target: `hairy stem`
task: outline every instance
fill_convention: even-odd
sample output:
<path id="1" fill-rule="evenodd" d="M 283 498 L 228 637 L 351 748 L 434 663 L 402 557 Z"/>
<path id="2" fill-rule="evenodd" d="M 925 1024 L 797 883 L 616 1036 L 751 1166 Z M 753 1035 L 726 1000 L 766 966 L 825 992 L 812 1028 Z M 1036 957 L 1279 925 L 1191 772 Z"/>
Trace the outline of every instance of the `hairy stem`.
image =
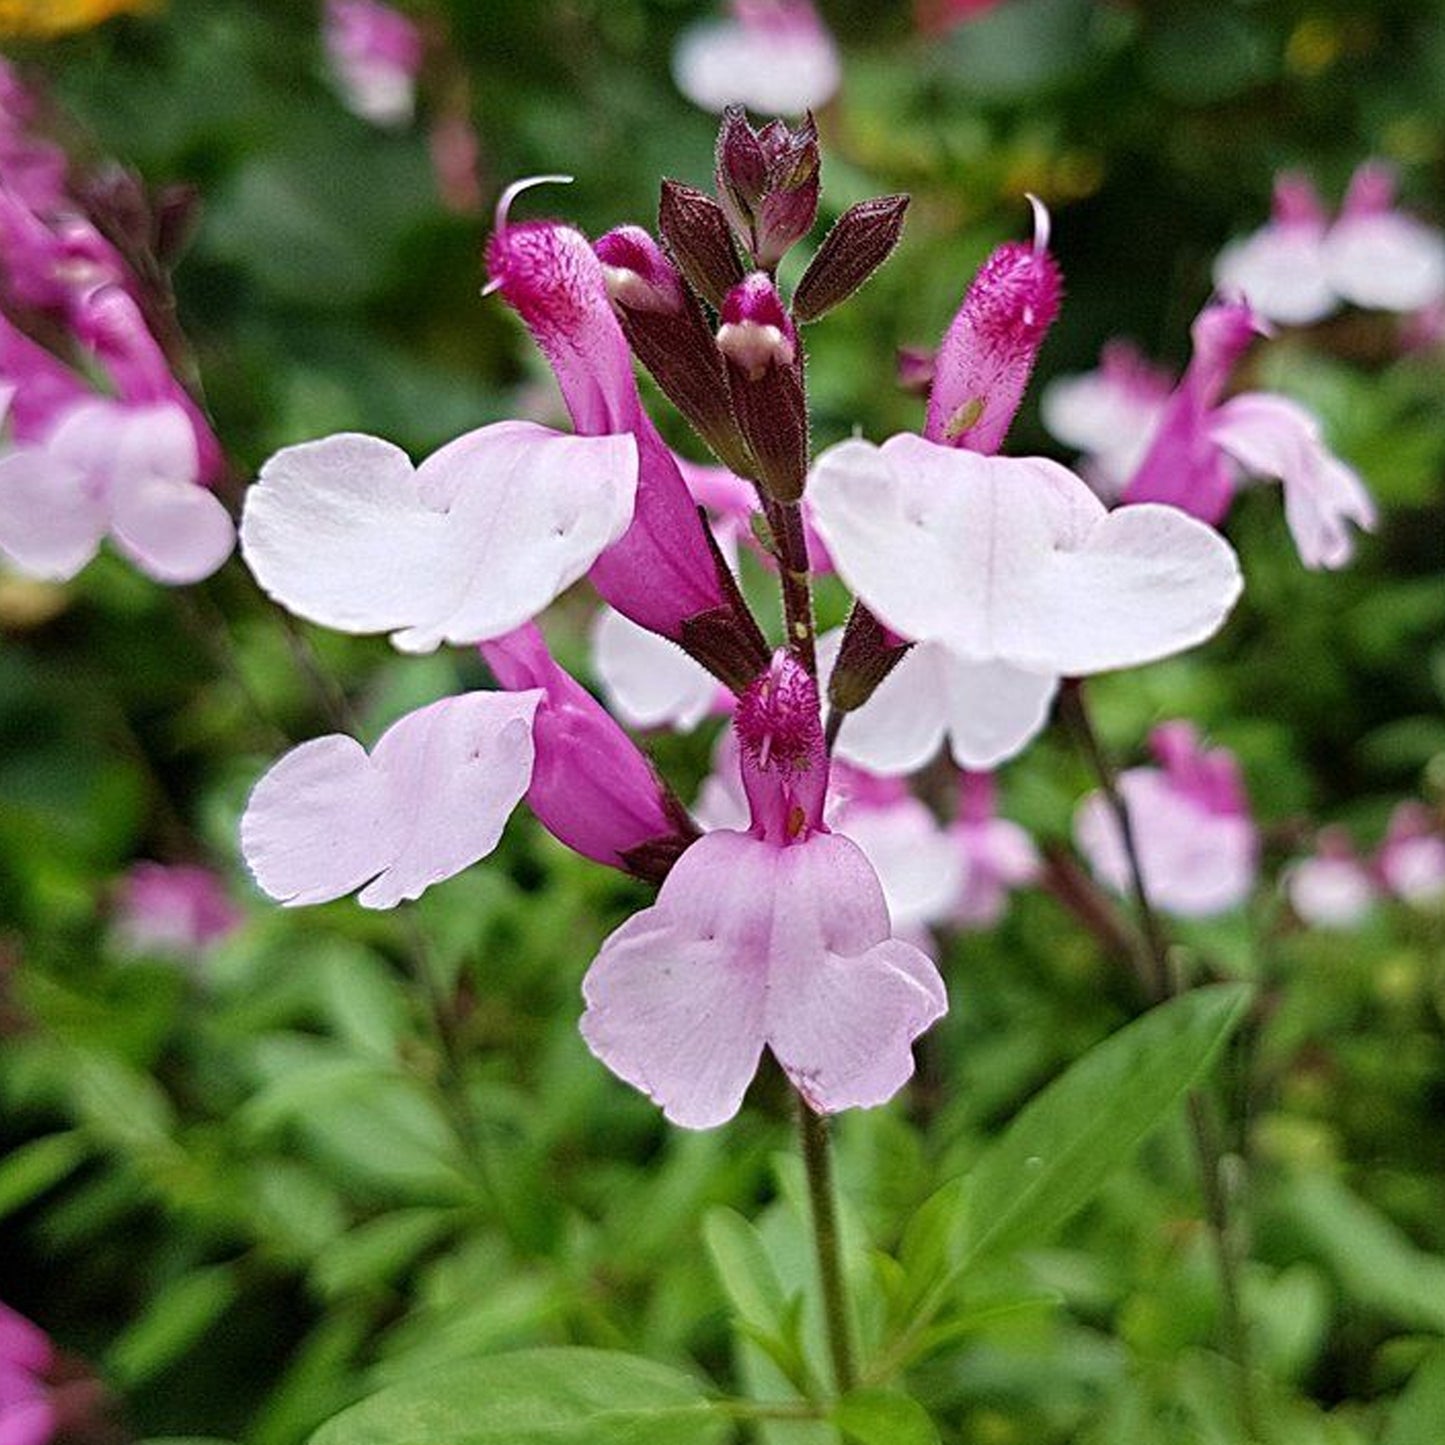
<path id="1" fill-rule="evenodd" d="M 827 1336 L 837 1390 L 843 1395 L 853 1390 L 856 1380 L 847 1295 L 834 1202 L 829 1130 L 825 1119 L 814 1112 L 800 1095 L 798 1102 L 800 1140 L 807 1178 L 813 1230 Z"/>
<path id="2" fill-rule="evenodd" d="M 815 630 L 806 540 L 800 504 L 781 503 L 765 497 L 766 516 L 773 534 L 782 592 L 788 647 L 811 675 L 816 676 Z"/>
<path id="3" fill-rule="evenodd" d="M 1244 1436 L 1250 1442 L 1260 1439 L 1250 1362 L 1248 1331 L 1241 1304 L 1240 1269 L 1224 1171 L 1224 1147 L 1206 1096 L 1197 1088 L 1188 1094 L 1187 1109 L 1191 1138 L 1221 1289 L 1221 1331 L 1225 1350 L 1238 1369 L 1239 1389 L 1237 1404 Z M 1134 827 L 1119 788 L 1117 771 L 1099 739 L 1087 707 L 1082 682 L 1071 679 L 1061 693 L 1061 713 L 1096 778 L 1121 835 L 1128 867 L 1130 886 L 1140 926 L 1140 974 L 1154 1003 L 1177 996 L 1182 989 L 1170 965 L 1168 938 L 1147 894 Z"/>

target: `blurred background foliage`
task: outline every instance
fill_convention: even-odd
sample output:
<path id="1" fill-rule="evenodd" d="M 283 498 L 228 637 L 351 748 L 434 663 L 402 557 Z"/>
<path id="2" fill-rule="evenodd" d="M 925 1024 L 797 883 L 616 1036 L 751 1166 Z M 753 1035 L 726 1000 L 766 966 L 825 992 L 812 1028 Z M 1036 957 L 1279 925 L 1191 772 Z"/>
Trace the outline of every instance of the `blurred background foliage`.
<path id="1" fill-rule="evenodd" d="M 66 589 L 0 581 L 0 1295 L 102 1367 L 137 1435 L 185 1434 L 289 1445 L 361 1392 L 429 1364 L 531 1343 L 583 1342 L 699 1364 L 738 1389 L 766 1387 L 767 1358 L 730 1345 L 729 1268 L 711 1269 L 699 1222 L 719 1204 L 758 1220 L 772 1268 L 787 1282 L 806 1271 L 783 1087 L 765 1077 L 742 1119 L 713 1135 L 682 1135 L 589 1059 L 575 1029 L 581 971 L 643 890 L 577 860 L 519 819 L 496 857 L 392 916 L 344 904 L 289 914 L 261 902 L 236 858 L 235 825 L 248 787 L 285 744 L 354 723 L 370 738 L 405 709 L 483 679 L 469 655 L 399 658 L 384 645 L 295 628 L 267 605 L 238 563 L 191 592 L 159 590 L 106 556 Z M 238 485 L 278 446 L 343 428 L 376 432 L 420 452 L 487 420 L 555 408 L 543 369 L 512 317 L 479 295 L 487 219 L 439 204 L 426 142 L 431 107 L 465 107 L 480 137 L 484 201 L 515 177 L 564 169 L 576 184 L 525 199 L 599 231 L 654 215 L 660 176 L 707 184 L 715 122 L 676 94 L 667 67 L 674 35 L 708 8 L 691 0 L 464 0 L 413 7 L 437 40 L 417 127 L 381 133 L 346 112 L 325 79 L 314 7 L 285 0 L 177 0 L 9 54 L 74 117 L 73 148 L 200 188 L 200 226 L 177 276 L 179 306 Z M 1396 162 L 1409 206 L 1445 220 L 1445 7 L 1433 0 L 1118 3 L 1018 0 L 944 38 L 915 35 L 907 5 L 831 0 L 820 7 L 845 50 L 845 86 L 822 116 L 826 217 L 868 194 L 905 189 L 915 197 L 901 251 L 855 302 L 808 332 L 817 444 L 918 426 L 922 405 L 893 384 L 896 346 L 935 343 L 988 247 L 1025 229 L 1025 190 L 1049 201 L 1069 293 L 1039 377 L 1093 366 L 1102 342 L 1121 333 L 1178 367 L 1219 245 L 1262 221 L 1276 167 L 1306 168 L 1334 198 L 1366 155 Z M 1380 1441 L 1392 1398 L 1445 1332 L 1445 931 L 1439 919 L 1385 911 L 1358 934 L 1305 934 L 1267 890 L 1250 916 L 1182 931 L 1184 946 L 1216 972 L 1260 979 L 1271 1005 L 1235 1045 L 1228 1072 L 1249 1163 L 1247 1302 L 1279 1440 Z M 1249 496 L 1230 521 L 1250 587 L 1227 631 L 1201 654 L 1099 683 L 1095 695 L 1106 739 L 1127 758 L 1158 718 L 1188 715 L 1237 752 L 1278 862 L 1307 819 L 1341 819 L 1372 844 L 1396 799 L 1445 793 L 1445 380 L 1439 351 L 1400 355 L 1389 324 L 1358 315 L 1261 346 L 1257 377 L 1310 405 L 1379 497 L 1385 523 L 1343 575 L 1303 572 L 1272 497 Z M 1182 1129 L 1162 1130 L 1063 1236 L 978 1292 L 977 1322 L 912 1382 L 954 1441 L 1230 1441 L 1225 1368 L 1210 1349 L 1219 1304 Z M 1046 1080 L 1139 1008 L 1122 971 L 1051 899 L 1033 894 L 995 931 L 945 941 L 953 1013 L 923 1044 L 920 1084 L 891 1108 L 840 1120 L 842 1186 L 877 1247 Z M 119 957 L 108 932 L 116 879 L 139 857 L 206 860 L 227 873 L 247 926 L 194 968 Z M 1005 772 L 1005 810 L 1045 841 L 1064 841 L 1087 777 L 1060 737 Z M 690 787 L 707 768 L 710 735 L 657 741 L 656 753 Z M 585 671 L 585 598 L 551 629 L 562 659 Z M 1034 388 L 1011 447 L 1047 451 Z M 810 1445 L 826 1428 L 769 1426 L 766 1439 Z"/>

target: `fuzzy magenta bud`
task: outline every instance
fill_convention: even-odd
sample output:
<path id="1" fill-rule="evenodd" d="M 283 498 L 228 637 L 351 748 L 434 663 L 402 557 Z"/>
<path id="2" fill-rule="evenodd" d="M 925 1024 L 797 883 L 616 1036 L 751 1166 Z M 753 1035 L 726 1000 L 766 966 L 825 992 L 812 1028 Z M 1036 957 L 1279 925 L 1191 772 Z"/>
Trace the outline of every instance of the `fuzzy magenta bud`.
<path id="1" fill-rule="evenodd" d="M 925 436 L 934 442 L 990 455 L 998 451 L 1019 406 L 1041 345 L 1058 312 L 1062 290 L 1061 274 L 1048 249 L 1048 215 L 1041 203 L 1035 201 L 1036 232 L 1032 245 L 1010 242 L 997 248 L 977 274 L 937 354 L 935 379 L 929 401 Z"/>
<path id="2" fill-rule="evenodd" d="M 754 132 L 740 106 L 727 109 L 718 137 L 716 175 L 718 198 L 727 218 L 758 267 L 772 272 L 788 250 L 811 230 L 817 215 L 820 161 L 816 126 L 810 114 L 796 130 L 777 120 Z"/>
<path id="3" fill-rule="evenodd" d="M 526 802 L 554 837 L 583 856 L 658 882 L 672 862 L 698 835 L 685 810 L 658 777 L 650 762 L 599 702 L 554 661 L 538 629 L 529 624 L 506 636 L 481 645 L 482 655 L 502 686 L 510 691 L 541 689 L 544 695 L 531 724 L 535 758 Z"/>
<path id="4" fill-rule="evenodd" d="M 701 191 L 671 180 L 662 183 L 659 207 L 659 230 L 679 269 L 699 295 L 718 311 L 728 291 L 742 280 L 745 275 L 725 213 L 715 200 Z"/>
<path id="5" fill-rule="evenodd" d="M 767 274 L 756 272 L 732 290 L 725 299 L 716 345 L 726 359 L 733 412 L 755 463 L 756 480 L 777 501 L 794 502 L 802 495 L 807 473 L 808 425 L 801 353 L 796 330 Z"/>
<path id="6" fill-rule="evenodd" d="M 900 239 L 909 199 L 905 194 L 873 198 L 850 207 L 837 221 L 812 259 L 792 296 L 792 310 L 797 321 L 811 322 L 851 297 L 887 259 Z"/>
<path id="7" fill-rule="evenodd" d="M 683 282 L 676 266 L 650 234 L 636 226 L 623 226 L 601 237 L 593 247 L 602 265 L 609 297 L 631 348 L 665 394 L 710 447 L 730 468 L 746 467 L 746 451 L 730 405 L 726 364 L 700 303 Z"/>

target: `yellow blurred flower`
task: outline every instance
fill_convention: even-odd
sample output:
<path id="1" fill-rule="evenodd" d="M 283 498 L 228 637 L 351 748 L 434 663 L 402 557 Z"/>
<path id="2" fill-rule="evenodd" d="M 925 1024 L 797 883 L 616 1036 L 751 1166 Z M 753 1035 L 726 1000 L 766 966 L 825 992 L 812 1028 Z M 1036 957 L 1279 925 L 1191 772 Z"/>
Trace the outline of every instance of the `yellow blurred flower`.
<path id="1" fill-rule="evenodd" d="M 0 0 L 0 39 L 43 39 L 95 25 L 119 13 L 153 9 L 157 0 Z"/>

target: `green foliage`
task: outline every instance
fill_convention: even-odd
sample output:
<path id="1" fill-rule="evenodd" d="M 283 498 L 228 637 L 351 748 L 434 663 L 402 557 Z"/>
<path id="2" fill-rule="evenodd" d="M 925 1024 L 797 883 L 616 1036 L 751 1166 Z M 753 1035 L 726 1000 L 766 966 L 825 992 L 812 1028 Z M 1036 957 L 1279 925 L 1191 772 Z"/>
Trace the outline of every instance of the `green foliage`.
<path id="1" fill-rule="evenodd" d="M 418 1376 L 355 1405 L 311 1436 L 312 1445 L 699 1445 L 720 1445 L 732 1431 L 686 1374 L 619 1352 L 575 1349 L 520 1351 Z"/>
<path id="2" fill-rule="evenodd" d="M 1146 1015 L 1118 957 L 1043 889 L 1026 891 L 997 928 L 943 939 L 952 1013 L 921 1042 L 918 1083 L 893 1106 L 835 1120 L 840 1208 L 861 1386 L 834 1401 L 803 1187 L 779 1078 L 765 1074 L 727 1130 L 683 1135 L 597 1066 L 577 1036 L 578 980 L 601 939 L 647 897 L 643 888 L 579 861 L 519 818 L 493 858 L 396 914 L 271 908 L 237 859 L 236 824 L 249 786 L 287 744 L 353 725 L 371 739 L 406 709 L 487 680 L 472 654 L 402 659 L 382 641 L 285 628 L 238 562 L 197 590 L 158 589 L 109 556 L 62 588 L 0 580 L 0 1242 L 4 1298 L 105 1374 L 135 1434 L 154 1445 L 761 1441 L 765 1444 L 1236 1445 L 1240 1380 L 1221 1354 L 1222 1299 L 1180 1107 L 1188 1089 L 1210 1087 L 1222 1108 L 1262 1445 L 1436 1445 L 1443 1403 L 1445 929 L 1438 914 L 1387 906 L 1347 934 L 1299 929 L 1277 896 L 1278 873 L 1318 821 L 1342 821 L 1371 849 L 1400 796 L 1445 797 L 1445 374 L 1438 349 L 1402 355 L 1394 319 L 1355 313 L 1260 343 L 1241 382 L 1303 401 L 1380 500 L 1383 523 L 1346 573 L 1308 575 L 1295 560 L 1272 486 L 1242 495 L 1227 523 L 1249 585 L 1229 628 L 1206 650 L 1090 683 L 1107 746 L 1131 763 L 1154 722 L 1188 716 L 1237 752 L 1268 843 L 1257 902 L 1229 919 L 1168 923 L 1181 976 L 1248 980 L 1205 987 Z M 441 47 L 415 126 L 384 134 L 347 114 L 325 77 L 314 6 L 279 0 L 173 0 L 15 58 L 75 114 L 74 144 L 201 190 L 201 225 L 176 275 L 178 309 L 239 484 L 277 446 L 342 428 L 387 435 L 415 452 L 520 409 L 557 420 L 536 353 L 501 306 L 479 296 L 490 201 L 512 177 L 567 169 L 576 184 L 523 199 L 518 214 L 564 214 L 592 233 L 653 215 L 660 176 L 707 183 L 714 123 L 678 96 L 667 73 L 671 43 L 713 0 L 414 0 Z M 1177 368 L 1219 245 L 1263 220 L 1276 167 L 1305 168 L 1333 201 L 1366 154 L 1395 162 L 1410 206 L 1443 219 L 1445 12 L 1438 0 L 1137 5 L 1014 0 L 944 37 L 915 37 L 909 5 L 821 0 L 845 52 L 845 91 L 824 112 L 823 224 L 866 195 L 914 194 L 899 253 L 855 299 L 808 330 L 815 444 L 918 427 L 921 404 L 891 384 L 898 344 L 935 345 L 981 258 L 1026 226 L 1025 190 L 1048 201 L 1068 295 L 1009 449 L 1056 452 L 1038 423 L 1037 389 L 1123 334 Z M 129 958 L 112 935 L 117 882 L 136 858 L 207 861 L 246 914 L 240 933 L 201 959 Z M 1064 849 L 1087 774 L 1053 735 L 1000 775 L 1005 814 Z M 427 132 L 451 104 L 477 126 L 484 211 L 458 215 L 439 203 Z M 687 797 L 709 769 L 717 725 L 648 743 Z M 569 598 L 548 625 L 559 656 L 585 676 L 588 602 Z M 652 398 L 668 441 L 701 455 L 674 413 Z M 751 567 L 744 581 L 772 623 L 772 578 Z M 819 612 L 840 622 L 844 591 L 830 583 Z"/>

